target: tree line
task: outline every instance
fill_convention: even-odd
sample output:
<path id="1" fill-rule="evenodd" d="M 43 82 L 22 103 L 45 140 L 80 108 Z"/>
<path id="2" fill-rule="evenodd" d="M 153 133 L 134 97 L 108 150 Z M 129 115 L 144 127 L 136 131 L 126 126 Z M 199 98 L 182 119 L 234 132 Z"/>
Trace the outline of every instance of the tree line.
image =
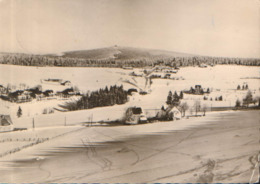
<path id="1" fill-rule="evenodd" d="M 167 105 L 178 106 L 180 102 L 181 99 L 183 99 L 183 92 L 181 91 L 179 96 L 175 90 L 174 94 L 173 95 L 172 91 L 169 91 L 166 102 Z"/>
<path id="2" fill-rule="evenodd" d="M 242 103 L 238 98 L 236 101 L 235 107 L 237 108 L 242 107 L 246 107 L 248 108 L 250 104 L 252 104 L 256 105 L 257 101 L 258 103 L 258 109 L 260 106 L 260 98 L 258 97 L 253 98 L 252 92 L 249 90 L 246 95 L 242 100 Z"/>
<path id="3" fill-rule="evenodd" d="M 71 102 L 66 102 L 65 105 L 61 105 L 59 106 L 69 111 L 72 111 L 86 109 L 91 109 L 96 107 L 111 106 L 117 104 L 123 104 L 127 102 L 127 91 L 124 90 L 122 85 L 120 86 L 115 85 L 108 88 L 107 86 L 103 89 L 101 89 L 82 95 L 82 97 L 78 100 Z"/>
<path id="4" fill-rule="evenodd" d="M 106 59 L 96 59 L 74 58 L 62 56 L 35 55 L 23 54 L 4 54 L 0 56 L 0 63 L 3 64 L 21 65 L 26 66 L 49 66 L 72 67 L 122 67 L 126 66 L 133 67 L 140 67 L 161 65 L 174 67 L 191 66 L 198 66 L 202 64 L 212 65 L 211 66 L 219 64 L 225 64 L 230 65 L 228 64 L 255 66 L 260 66 L 260 59 L 254 58 L 238 58 L 216 57 L 197 56 L 189 57 L 174 57 L 160 58 L 156 57 L 154 58 L 132 59 L 116 59 L 112 58 Z"/>

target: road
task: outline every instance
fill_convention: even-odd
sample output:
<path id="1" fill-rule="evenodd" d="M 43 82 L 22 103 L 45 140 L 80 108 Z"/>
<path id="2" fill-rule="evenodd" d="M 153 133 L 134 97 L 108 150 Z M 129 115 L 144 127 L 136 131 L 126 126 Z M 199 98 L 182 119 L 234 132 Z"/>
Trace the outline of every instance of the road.
<path id="1" fill-rule="evenodd" d="M 209 183 L 242 183 L 255 182 L 259 177 L 259 166 L 258 162 L 260 133 L 259 111 L 242 111 L 240 112 L 222 112 L 210 114 L 200 119 L 195 117 L 194 120 L 181 120 L 184 125 L 186 121 L 194 122 L 194 126 L 190 126 L 180 130 L 171 130 L 171 125 L 168 131 L 157 133 L 135 134 L 131 135 L 130 131 L 136 131 L 145 127 L 145 125 L 114 127 L 87 127 L 59 138 L 53 141 L 54 147 L 46 152 L 38 148 L 43 159 L 29 160 L 12 160 L 10 168 L 0 170 L 1 182 L 89 182 L 101 183 L 130 182 L 147 182 L 152 183 L 157 182 L 186 183 L 190 182 Z M 166 125 L 164 122 L 158 122 L 155 126 Z M 199 121 L 203 121 L 203 124 L 195 124 Z"/>

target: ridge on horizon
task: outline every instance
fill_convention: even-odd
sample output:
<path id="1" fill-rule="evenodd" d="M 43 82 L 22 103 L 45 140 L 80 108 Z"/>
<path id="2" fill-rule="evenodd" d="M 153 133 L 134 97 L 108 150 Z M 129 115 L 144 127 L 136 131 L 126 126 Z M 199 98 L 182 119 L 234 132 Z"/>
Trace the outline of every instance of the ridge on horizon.
<path id="1" fill-rule="evenodd" d="M 86 59 L 95 59 L 99 60 L 106 59 L 125 60 L 148 59 L 165 59 L 175 57 L 192 57 L 197 56 L 206 57 L 229 58 L 239 58 L 239 57 L 217 56 L 213 56 L 197 54 L 193 54 L 189 53 L 172 51 L 160 49 L 148 48 L 139 48 L 135 47 L 123 46 L 113 45 L 115 46 L 97 48 L 87 49 L 74 50 L 61 52 L 57 53 L 33 53 L 11 52 L 0 52 L 0 55 L 10 54 L 25 55 L 29 55 L 59 57 L 79 58 Z M 249 59 L 259 59 L 257 58 L 252 57 L 250 58 L 246 58 Z"/>

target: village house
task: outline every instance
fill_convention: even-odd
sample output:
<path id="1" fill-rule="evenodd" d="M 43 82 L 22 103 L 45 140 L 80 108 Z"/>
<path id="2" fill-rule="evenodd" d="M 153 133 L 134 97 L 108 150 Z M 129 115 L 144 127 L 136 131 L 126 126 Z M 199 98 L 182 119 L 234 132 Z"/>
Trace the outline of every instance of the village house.
<path id="1" fill-rule="evenodd" d="M 179 70 L 166 69 L 161 70 L 165 73 L 177 73 L 178 71 Z"/>
<path id="2" fill-rule="evenodd" d="M 0 94 L 5 94 L 6 92 L 6 88 L 4 86 L 0 85 Z"/>
<path id="3" fill-rule="evenodd" d="M 31 100 L 32 99 L 31 94 L 31 92 L 29 91 L 22 91 L 22 92 L 18 94 L 17 98 L 17 102 L 27 102 Z"/>
<path id="4" fill-rule="evenodd" d="M 159 112 L 157 113 L 156 118 L 160 120 L 177 120 L 181 119 L 181 112 L 179 108 L 180 107 L 174 106 L 170 106 L 166 104 L 164 104 Z"/>
<path id="5" fill-rule="evenodd" d="M 41 100 L 45 97 L 44 94 L 40 93 L 41 94 L 35 94 L 35 98 L 38 100 Z"/>
<path id="6" fill-rule="evenodd" d="M 195 85 L 195 90 L 194 94 L 203 94 L 204 93 L 202 88 L 201 85 Z"/>
<path id="7" fill-rule="evenodd" d="M 77 95 L 77 93 L 72 89 L 74 88 L 68 88 L 64 90 L 60 92 L 60 91 L 56 93 L 59 97 L 66 98 L 67 98 L 73 95 Z"/>
<path id="8" fill-rule="evenodd" d="M 133 67 L 123 66 L 122 68 L 126 70 L 133 70 Z"/>
<path id="9" fill-rule="evenodd" d="M 0 115 L 0 132 L 4 132 L 13 131 L 14 129 L 13 123 L 11 119 L 10 115 Z"/>
<path id="10" fill-rule="evenodd" d="M 146 122 L 147 120 L 147 119 L 141 107 L 129 107 L 126 112 L 125 118 L 126 116 L 125 123 L 128 124 L 137 124 L 141 122 Z"/>
<path id="11" fill-rule="evenodd" d="M 18 90 L 13 92 L 12 92 L 8 94 L 8 98 L 11 102 L 15 102 L 19 100 L 19 96 L 21 96 L 23 92 L 24 91 Z"/>
<path id="12" fill-rule="evenodd" d="M 181 112 L 178 107 L 175 106 L 168 112 L 171 119 L 173 120 L 177 120 L 181 119 Z"/>
<path id="13" fill-rule="evenodd" d="M 55 96 L 54 95 L 54 94 L 53 90 L 47 90 L 43 92 L 44 96 L 49 97 Z"/>
<path id="14" fill-rule="evenodd" d="M 59 83 L 64 86 L 71 86 L 71 82 L 69 81 L 66 81 Z"/>
<path id="15" fill-rule="evenodd" d="M 55 84 L 57 85 L 61 84 L 62 80 L 63 79 L 43 79 L 42 78 L 41 83 L 51 84 Z"/>
<path id="16" fill-rule="evenodd" d="M 163 78 L 166 79 L 170 79 L 171 78 L 171 74 L 165 74 Z"/>
<path id="17" fill-rule="evenodd" d="M 200 64 L 199 67 L 203 68 L 207 68 L 207 65 L 205 64 Z"/>

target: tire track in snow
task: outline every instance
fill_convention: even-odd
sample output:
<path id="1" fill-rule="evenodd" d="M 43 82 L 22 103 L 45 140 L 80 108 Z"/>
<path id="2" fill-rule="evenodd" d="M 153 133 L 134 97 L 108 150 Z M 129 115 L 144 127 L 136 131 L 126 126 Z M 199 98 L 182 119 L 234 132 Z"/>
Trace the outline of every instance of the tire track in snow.
<path id="1" fill-rule="evenodd" d="M 123 141 L 118 142 L 118 140 L 117 140 L 111 136 L 105 134 L 98 131 L 94 129 L 93 130 L 99 134 L 104 136 L 107 137 L 111 138 L 112 140 L 117 141 L 118 144 L 124 145 L 124 147 L 125 148 L 130 151 L 134 153 L 136 156 L 136 161 L 131 164 L 131 165 L 135 165 L 136 164 L 140 161 L 140 157 L 138 153 L 133 149 L 128 148 L 130 147 L 125 146 L 125 145 L 129 145 L 129 144 Z"/>
<path id="2" fill-rule="evenodd" d="M 89 139 L 90 138 L 84 138 L 87 139 L 87 142 L 82 139 L 81 140 L 83 144 L 87 150 L 87 157 L 94 163 L 99 166 L 102 170 L 103 171 L 108 169 L 109 170 L 111 169 L 112 163 L 109 159 L 101 157 L 102 156 L 99 156 L 94 145 L 93 145 Z"/>

